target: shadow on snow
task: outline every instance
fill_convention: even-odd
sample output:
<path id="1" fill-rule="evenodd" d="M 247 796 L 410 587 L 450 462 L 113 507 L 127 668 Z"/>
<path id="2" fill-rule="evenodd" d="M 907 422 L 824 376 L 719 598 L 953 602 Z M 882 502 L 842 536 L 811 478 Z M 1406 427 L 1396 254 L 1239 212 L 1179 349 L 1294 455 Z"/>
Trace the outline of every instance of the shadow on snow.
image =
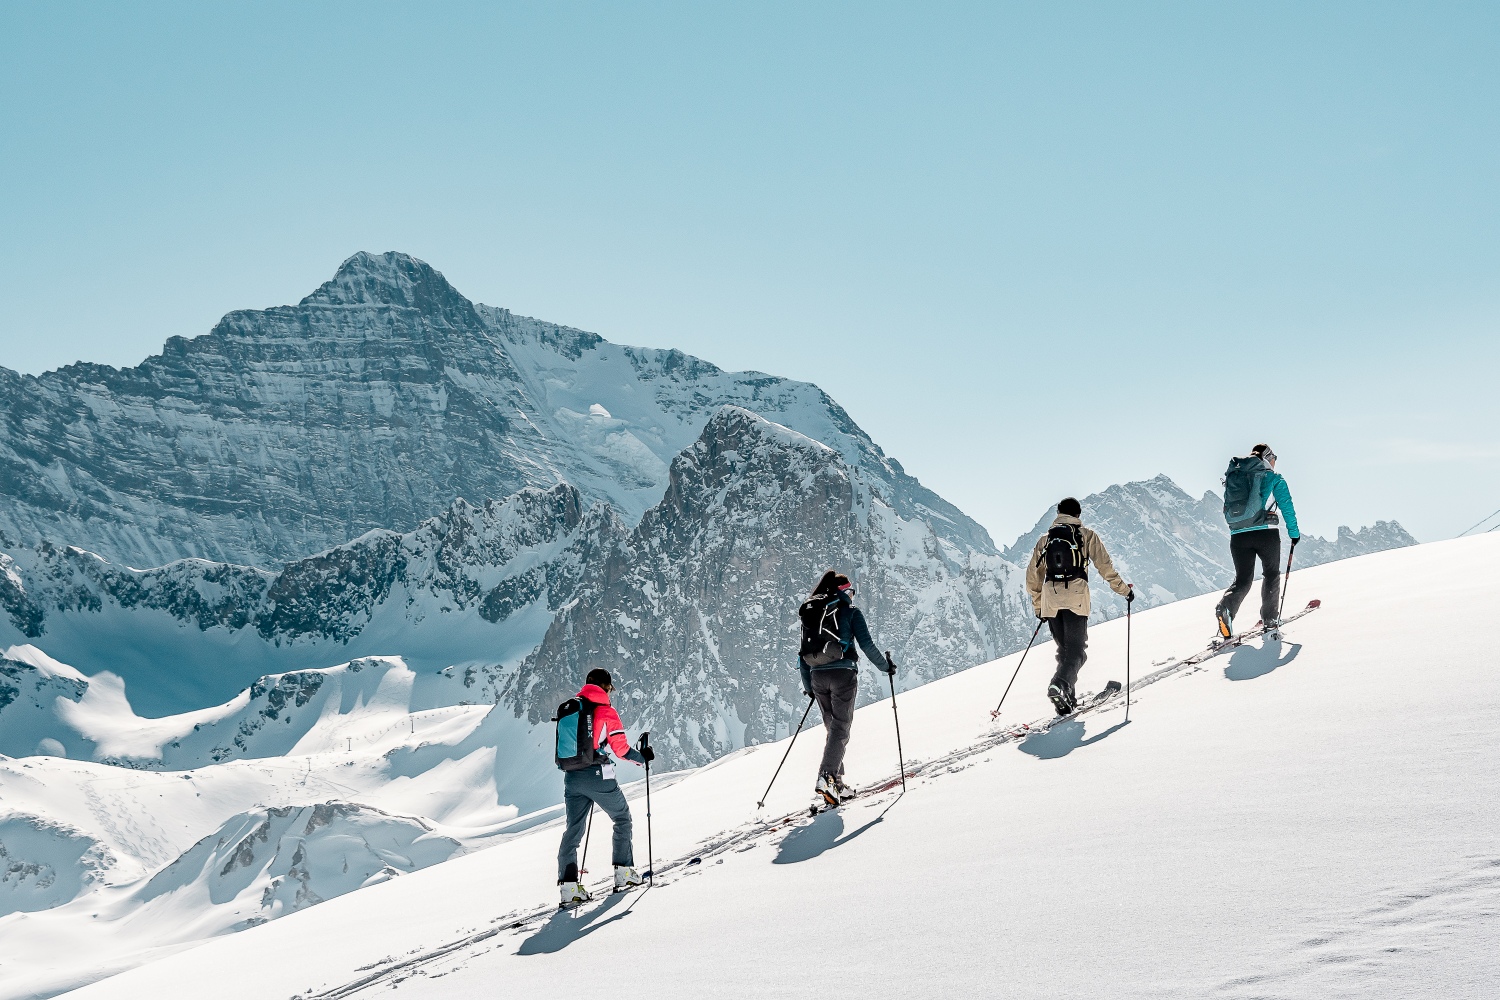
<path id="1" fill-rule="evenodd" d="M 1297 656 L 1302 644 L 1286 644 L 1279 640 L 1269 640 L 1258 647 L 1244 645 L 1235 650 L 1225 668 L 1225 677 L 1232 681 L 1250 680 L 1263 676 L 1290 662 Z M 1281 651 L 1284 644 L 1287 648 L 1284 656 Z"/>
<path id="2" fill-rule="evenodd" d="M 837 809 L 821 813 L 808 824 L 795 828 L 779 843 L 777 856 L 773 859 L 772 864 L 791 864 L 814 859 L 830 849 L 844 845 L 883 821 L 885 814 L 901 799 L 900 794 L 873 819 L 849 833 L 844 835 L 844 819 Z"/>
<path id="3" fill-rule="evenodd" d="M 1089 738 L 1084 738 L 1086 726 L 1075 719 L 1052 725 L 1046 732 L 1030 735 L 1019 744 L 1018 750 L 1044 760 L 1060 758 L 1079 748 L 1099 742 L 1129 724 L 1123 721 Z"/>
<path id="4" fill-rule="evenodd" d="M 624 902 L 627 894 L 639 899 L 649 888 L 635 893 L 612 893 L 599 904 L 591 909 L 559 910 L 537 931 L 520 945 L 517 955 L 550 954 L 558 952 L 582 938 L 630 914 L 633 905 L 605 919 L 600 919 Z"/>

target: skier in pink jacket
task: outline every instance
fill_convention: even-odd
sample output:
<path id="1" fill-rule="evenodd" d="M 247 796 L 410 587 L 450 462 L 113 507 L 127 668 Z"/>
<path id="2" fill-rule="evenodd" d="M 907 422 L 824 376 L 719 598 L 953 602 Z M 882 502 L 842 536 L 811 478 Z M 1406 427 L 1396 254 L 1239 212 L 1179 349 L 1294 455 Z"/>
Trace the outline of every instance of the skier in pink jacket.
<path id="1" fill-rule="evenodd" d="M 558 854 L 558 877 L 563 907 L 573 906 L 590 898 L 579 878 L 577 854 L 592 806 L 597 804 L 613 822 L 612 854 L 615 888 L 620 891 L 642 883 L 643 877 L 634 867 L 631 814 L 626 799 L 615 778 L 613 760 L 605 756 L 604 761 L 580 770 L 566 771 L 564 775 L 564 801 L 567 823 Z M 618 714 L 610 703 L 609 695 L 613 688 L 611 674 L 602 668 L 590 671 L 577 697 L 594 705 L 592 723 L 595 749 L 602 752 L 606 747 L 616 759 L 644 765 L 655 757 L 649 745 L 638 749 L 630 745 Z"/>

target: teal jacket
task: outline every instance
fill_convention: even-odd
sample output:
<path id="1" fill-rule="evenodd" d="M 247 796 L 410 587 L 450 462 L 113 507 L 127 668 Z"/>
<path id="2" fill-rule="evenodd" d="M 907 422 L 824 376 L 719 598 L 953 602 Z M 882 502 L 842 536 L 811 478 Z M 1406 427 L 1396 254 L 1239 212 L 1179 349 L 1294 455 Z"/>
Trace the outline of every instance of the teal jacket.
<path id="1" fill-rule="evenodd" d="M 1270 470 L 1262 481 L 1263 487 L 1269 487 L 1269 497 L 1263 496 L 1260 505 L 1265 506 L 1268 499 L 1274 501 L 1274 509 L 1284 516 L 1289 537 L 1293 539 L 1301 538 L 1293 500 L 1285 479 L 1279 474 Z M 1258 530 L 1275 529 L 1278 525 L 1273 512 L 1269 523 L 1230 531 L 1232 535 Z"/>

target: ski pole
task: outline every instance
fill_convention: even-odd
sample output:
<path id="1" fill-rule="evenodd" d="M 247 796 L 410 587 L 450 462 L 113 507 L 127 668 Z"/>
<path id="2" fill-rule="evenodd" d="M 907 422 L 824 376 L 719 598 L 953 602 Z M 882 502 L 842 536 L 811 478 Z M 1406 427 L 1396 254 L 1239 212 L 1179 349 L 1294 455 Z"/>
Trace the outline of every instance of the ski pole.
<path id="1" fill-rule="evenodd" d="M 645 762 L 646 800 L 646 813 L 648 837 L 648 867 L 646 875 L 648 881 L 654 885 L 654 847 L 652 841 L 651 807 L 650 800 L 650 775 L 651 765 L 649 759 Z M 649 732 L 643 732 L 639 741 L 641 748 L 649 748 Z"/>
<path id="2" fill-rule="evenodd" d="M 894 686 L 894 678 L 895 666 L 890 652 L 886 651 L 885 656 L 888 667 L 888 679 L 891 687 L 893 715 L 895 726 L 896 739 L 898 748 L 898 758 L 903 794 L 906 790 L 906 779 L 899 721 L 899 715 L 897 711 L 896 694 Z"/>
<path id="3" fill-rule="evenodd" d="M 589 841 L 591 834 L 592 817 L 596 803 L 591 800 L 590 809 L 586 829 L 586 834 L 583 849 L 582 863 L 579 869 L 579 882 L 583 881 L 582 876 L 587 873 L 586 863 Z"/>
<path id="4" fill-rule="evenodd" d="M 1016 678 L 1035 639 L 1039 633 L 1043 620 L 1039 616 L 1038 623 L 1022 657 L 996 708 L 991 714 L 993 719 L 997 718 L 1004 701 Z"/>
<path id="5" fill-rule="evenodd" d="M 1125 722 L 1129 721 L 1131 681 L 1131 673 L 1130 669 L 1131 663 L 1131 624 L 1134 594 L 1132 589 L 1130 595 L 1127 599 L 1127 649 L 1126 672 L 1127 678 L 1125 686 L 1126 697 L 1125 712 Z"/>
<path id="6" fill-rule="evenodd" d="M 807 707 L 801 720 L 778 767 L 775 772 L 762 798 L 757 804 L 757 808 L 762 808 L 771 788 L 787 758 L 809 714 L 814 701 L 810 694 Z"/>
<path id="7" fill-rule="evenodd" d="M 1286 593 L 1289 586 L 1289 578 L 1292 565 L 1292 561 L 1298 539 L 1292 540 L 1288 555 L 1287 565 L 1283 581 L 1283 585 L 1280 603 L 1278 607 L 1277 617 L 1278 621 L 1282 616 L 1285 603 Z"/>

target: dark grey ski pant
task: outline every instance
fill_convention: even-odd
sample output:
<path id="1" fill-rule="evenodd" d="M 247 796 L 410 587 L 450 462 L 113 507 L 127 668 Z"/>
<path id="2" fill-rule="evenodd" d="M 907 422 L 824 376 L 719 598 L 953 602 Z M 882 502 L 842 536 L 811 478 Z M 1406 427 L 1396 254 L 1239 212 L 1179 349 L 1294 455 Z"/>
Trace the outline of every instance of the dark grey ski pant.
<path id="1" fill-rule="evenodd" d="M 1274 528 L 1265 528 L 1230 535 L 1230 550 L 1236 574 L 1234 583 L 1223 595 L 1220 604 L 1234 618 L 1252 586 L 1257 558 L 1260 563 L 1263 579 L 1261 591 L 1261 620 L 1268 623 L 1276 617 L 1279 609 L 1281 573 L 1280 562 L 1280 532 Z"/>
<path id="2" fill-rule="evenodd" d="M 810 671 L 812 693 L 818 704 L 824 721 L 826 732 L 825 748 L 820 767 L 820 775 L 841 776 L 844 772 L 843 761 L 850 736 L 857 693 L 858 672 L 855 667 L 830 669 L 814 669 Z"/>
<path id="3" fill-rule="evenodd" d="M 1087 617 L 1065 609 L 1059 609 L 1053 617 L 1047 620 L 1049 630 L 1054 640 L 1057 666 L 1052 682 L 1062 681 L 1066 686 L 1068 691 L 1072 693 L 1080 671 L 1087 658 Z"/>
<path id="4" fill-rule="evenodd" d="M 558 854 L 558 882 L 578 881 L 577 855 L 579 846 L 584 837 L 592 804 L 597 804 L 613 823 L 612 860 L 614 865 L 633 866 L 633 825 L 628 803 L 616 780 L 603 778 L 601 768 L 597 766 L 580 771 L 566 772 L 564 776 L 564 802 L 567 823 Z"/>

